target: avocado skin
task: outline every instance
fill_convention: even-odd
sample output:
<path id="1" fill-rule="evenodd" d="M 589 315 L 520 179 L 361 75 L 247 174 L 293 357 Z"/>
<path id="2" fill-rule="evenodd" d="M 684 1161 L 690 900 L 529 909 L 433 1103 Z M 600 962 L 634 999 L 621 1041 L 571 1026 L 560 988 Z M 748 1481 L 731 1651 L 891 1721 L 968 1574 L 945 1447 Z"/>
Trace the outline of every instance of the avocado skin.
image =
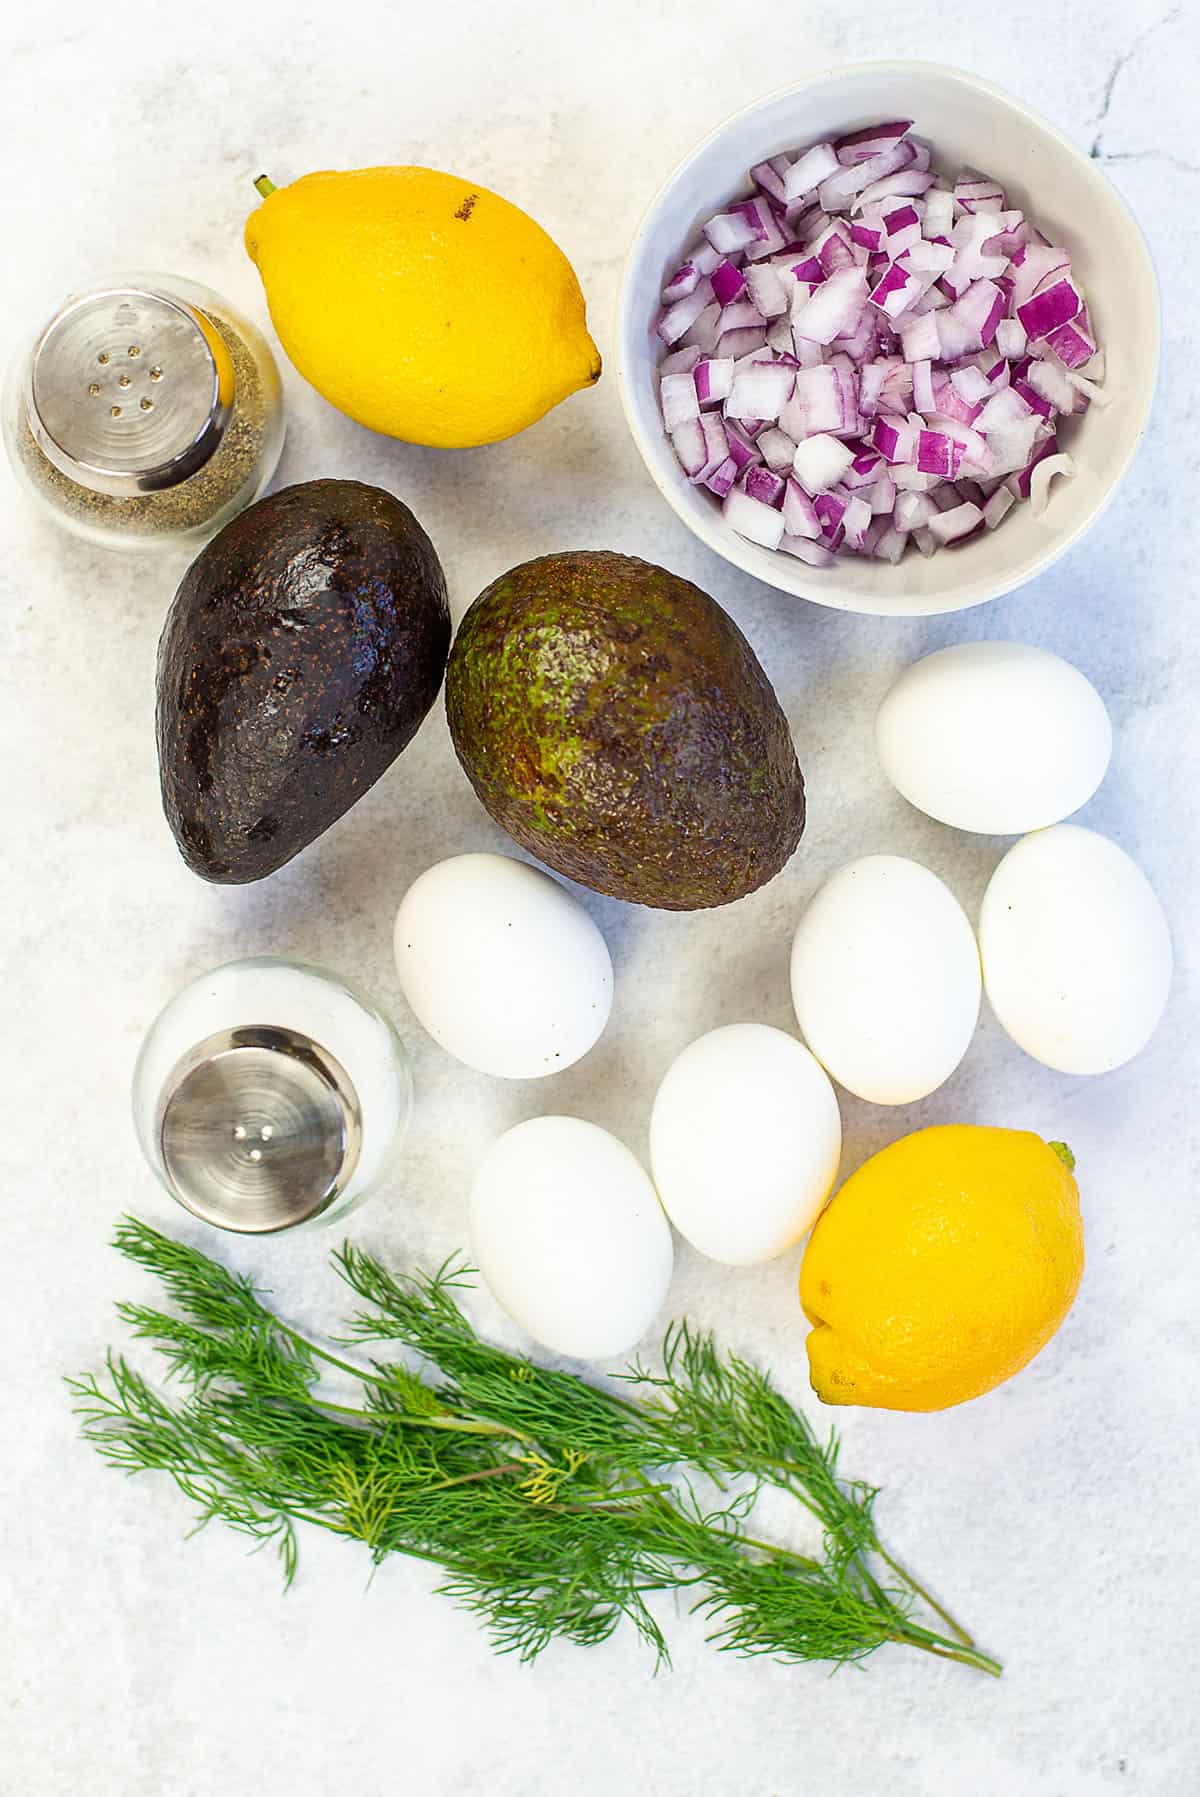
<path id="1" fill-rule="evenodd" d="M 458 631 L 447 670 L 446 706 L 452 738 L 463 768 L 487 812 L 523 847 L 557 872 L 610 896 L 664 909 L 689 910 L 728 904 L 770 880 L 794 853 L 805 824 L 804 786 L 785 716 L 751 647 L 728 615 L 698 587 L 658 566 L 609 551 L 576 551 L 521 564 L 492 583 L 470 607 Z"/>
<path id="2" fill-rule="evenodd" d="M 184 576 L 166 619 L 157 654 L 157 736 L 164 810 L 186 864 L 201 877 L 220 884 L 253 882 L 275 872 L 343 815 L 384 772 L 410 741 L 439 692 L 449 647 L 450 619 L 443 572 L 433 544 L 406 505 L 379 488 L 352 481 L 319 480 L 280 490 L 237 516 L 203 549 Z"/>

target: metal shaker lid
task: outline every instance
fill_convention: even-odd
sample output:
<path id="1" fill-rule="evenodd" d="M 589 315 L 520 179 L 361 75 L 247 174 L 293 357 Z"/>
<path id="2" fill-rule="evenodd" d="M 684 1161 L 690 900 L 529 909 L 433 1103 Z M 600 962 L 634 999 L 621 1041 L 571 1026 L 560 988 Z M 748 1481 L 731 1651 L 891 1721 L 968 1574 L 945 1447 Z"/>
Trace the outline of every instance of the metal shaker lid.
<path id="1" fill-rule="evenodd" d="M 239 1233 L 263 1233 L 285 1229 L 319 1215 L 344 1191 L 357 1165 L 362 1141 L 362 1118 L 356 1091 L 341 1064 L 316 1042 L 298 1033 L 274 1026 L 224 1030 L 197 1045 L 179 1062 L 166 1084 L 159 1129 L 163 1166 L 173 1192 L 188 1209 L 208 1223 Z"/>
<path id="2" fill-rule="evenodd" d="M 216 328 L 194 307 L 163 293 L 128 286 L 98 289 L 72 299 L 47 326 L 33 352 L 28 398 L 30 427 L 43 454 L 70 479 L 91 490 L 126 497 L 176 486 L 199 470 L 218 448 L 232 413 L 235 378 L 230 353 Z"/>

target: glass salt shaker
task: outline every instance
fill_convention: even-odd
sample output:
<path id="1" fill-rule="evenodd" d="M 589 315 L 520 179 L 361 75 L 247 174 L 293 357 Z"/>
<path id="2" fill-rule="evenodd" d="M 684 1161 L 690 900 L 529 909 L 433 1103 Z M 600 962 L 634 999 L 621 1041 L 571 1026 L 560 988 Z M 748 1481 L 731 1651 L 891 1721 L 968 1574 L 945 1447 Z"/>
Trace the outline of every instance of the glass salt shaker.
<path id="1" fill-rule="evenodd" d="M 270 350 L 259 332 L 223 298 L 199 284 L 174 275 L 130 274 L 116 276 L 68 298 L 10 369 L 3 400 L 3 437 L 14 472 L 28 493 L 68 529 L 94 543 L 116 549 L 153 549 L 200 543 L 261 494 L 277 466 L 285 429 L 280 377 Z"/>
<path id="2" fill-rule="evenodd" d="M 187 985 L 162 1011 L 143 1042 L 133 1081 L 134 1122 L 145 1157 L 170 1194 L 191 1213 L 216 1227 L 244 1233 L 265 1233 L 342 1218 L 379 1187 L 395 1163 L 411 1110 L 412 1084 L 407 1053 L 387 1018 L 335 976 L 312 966 L 265 957 L 227 963 Z"/>

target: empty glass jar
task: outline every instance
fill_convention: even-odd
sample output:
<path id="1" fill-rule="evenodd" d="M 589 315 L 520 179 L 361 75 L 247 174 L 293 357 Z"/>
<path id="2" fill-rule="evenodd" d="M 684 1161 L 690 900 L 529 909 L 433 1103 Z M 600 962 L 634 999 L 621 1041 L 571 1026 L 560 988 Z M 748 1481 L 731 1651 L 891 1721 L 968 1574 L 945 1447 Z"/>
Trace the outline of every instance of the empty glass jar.
<path id="1" fill-rule="evenodd" d="M 121 550 L 199 544 L 262 493 L 278 462 L 285 431 L 279 371 L 263 338 L 228 302 L 204 286 L 174 275 L 118 275 L 68 298 L 11 368 L 3 400 L 4 439 L 13 468 L 26 490 L 64 526 L 93 542 Z"/>
<path id="2" fill-rule="evenodd" d="M 407 1054 L 389 1022 L 364 999 L 325 970 L 272 957 L 230 962 L 190 983 L 166 1006 L 145 1039 L 136 1068 L 133 1095 L 135 1125 L 145 1157 L 168 1191 L 189 1211 L 214 1226 L 245 1233 L 264 1233 L 342 1217 L 379 1186 L 393 1166 L 410 1118 L 412 1087 Z"/>

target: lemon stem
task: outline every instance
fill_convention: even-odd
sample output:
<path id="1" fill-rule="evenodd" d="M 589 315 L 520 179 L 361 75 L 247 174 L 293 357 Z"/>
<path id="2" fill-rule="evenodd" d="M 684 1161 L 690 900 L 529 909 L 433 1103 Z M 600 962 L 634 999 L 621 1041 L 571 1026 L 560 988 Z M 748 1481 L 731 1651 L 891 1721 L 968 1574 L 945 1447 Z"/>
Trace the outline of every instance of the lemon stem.
<path id="1" fill-rule="evenodd" d="M 253 183 L 255 188 L 264 200 L 277 190 L 276 185 L 266 174 L 261 174 Z"/>
<path id="2" fill-rule="evenodd" d="M 1047 1145 L 1057 1155 L 1067 1168 L 1069 1172 L 1074 1172 L 1076 1165 L 1076 1159 L 1068 1145 L 1059 1141 L 1051 1141 Z"/>

